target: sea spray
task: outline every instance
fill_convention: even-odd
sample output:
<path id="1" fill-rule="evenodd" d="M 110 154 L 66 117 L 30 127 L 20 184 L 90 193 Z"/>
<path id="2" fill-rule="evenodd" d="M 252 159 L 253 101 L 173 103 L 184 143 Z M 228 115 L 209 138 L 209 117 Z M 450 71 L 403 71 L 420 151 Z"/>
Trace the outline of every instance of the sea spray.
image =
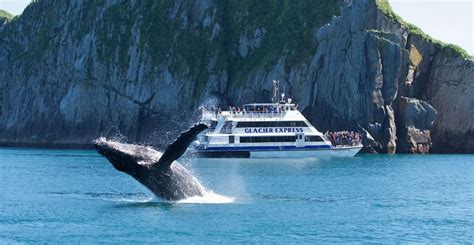
<path id="1" fill-rule="evenodd" d="M 202 196 L 192 196 L 178 201 L 175 203 L 197 203 L 220 204 L 231 203 L 235 201 L 235 197 L 230 197 L 218 194 L 213 191 L 208 189 L 201 184 L 200 180 L 196 176 L 198 175 L 195 171 L 194 166 L 197 162 L 197 158 L 193 157 L 188 154 L 184 161 L 182 161 L 182 165 L 186 166 L 186 168 L 191 174 L 194 183 L 197 183 L 202 190 Z"/>

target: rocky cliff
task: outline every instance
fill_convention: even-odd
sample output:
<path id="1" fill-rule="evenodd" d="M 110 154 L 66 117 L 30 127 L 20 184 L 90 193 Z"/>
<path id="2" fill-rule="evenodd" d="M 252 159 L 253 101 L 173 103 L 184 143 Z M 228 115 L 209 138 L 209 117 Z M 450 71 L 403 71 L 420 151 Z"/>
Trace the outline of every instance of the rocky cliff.
<path id="1" fill-rule="evenodd" d="M 350 129 L 368 133 L 366 149 L 381 152 L 424 152 L 432 142 L 432 152 L 474 152 L 474 141 L 471 137 L 474 119 L 474 76 L 472 59 L 455 47 L 438 43 L 396 17 L 383 1 L 368 0 L 364 1 L 233 1 L 229 0 L 157 1 L 111 0 L 105 1 L 64 1 L 38 0 L 29 5 L 23 14 L 0 28 L 0 140 L 3 144 L 64 145 L 82 145 L 102 134 L 119 131 L 132 141 L 157 143 L 164 142 L 197 119 L 196 110 L 198 106 L 216 104 L 224 106 L 249 102 L 265 102 L 269 100 L 271 81 L 277 79 L 313 123 L 322 130 Z"/>
<path id="2" fill-rule="evenodd" d="M 471 57 L 457 47 L 443 44 L 430 38 L 415 27 L 404 22 L 392 12 L 386 1 L 346 1 L 340 17 L 335 18 L 327 25 L 321 28 L 317 33 L 318 49 L 311 65 L 306 87 L 312 86 L 308 95 L 307 112 L 321 128 L 352 128 L 370 132 L 375 140 L 371 145 L 376 151 L 389 152 L 427 152 L 432 142 L 433 152 L 474 152 L 474 140 L 469 136 L 473 133 L 474 105 L 474 63 Z"/>

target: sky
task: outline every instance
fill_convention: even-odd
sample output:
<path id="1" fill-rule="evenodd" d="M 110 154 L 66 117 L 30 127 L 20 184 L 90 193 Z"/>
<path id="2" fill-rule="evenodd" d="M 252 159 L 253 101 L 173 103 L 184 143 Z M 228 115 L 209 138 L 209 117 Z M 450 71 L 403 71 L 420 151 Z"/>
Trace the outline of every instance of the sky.
<path id="1" fill-rule="evenodd" d="M 474 0 L 389 0 L 393 10 L 406 21 L 415 25 L 434 38 L 447 43 L 451 43 L 459 45 L 474 56 Z"/>
<path id="2" fill-rule="evenodd" d="M 396 13 L 408 22 L 414 24 L 432 37 L 447 43 L 451 43 L 459 45 L 474 56 L 474 0 L 389 0 Z M 19 15 L 22 11 L 31 0 L 0 0 L 0 9 L 6 10 L 15 15 Z"/>

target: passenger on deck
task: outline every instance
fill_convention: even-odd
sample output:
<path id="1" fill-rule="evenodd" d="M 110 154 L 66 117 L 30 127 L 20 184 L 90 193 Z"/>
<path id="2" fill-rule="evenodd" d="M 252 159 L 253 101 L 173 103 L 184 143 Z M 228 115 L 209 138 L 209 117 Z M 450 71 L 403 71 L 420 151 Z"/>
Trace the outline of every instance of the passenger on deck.
<path id="1" fill-rule="evenodd" d="M 350 146 L 359 145 L 360 143 L 360 138 L 361 140 L 360 134 L 356 132 L 343 131 L 339 131 L 337 132 L 332 132 L 326 133 L 326 136 L 331 142 L 334 146 L 343 145 Z"/>

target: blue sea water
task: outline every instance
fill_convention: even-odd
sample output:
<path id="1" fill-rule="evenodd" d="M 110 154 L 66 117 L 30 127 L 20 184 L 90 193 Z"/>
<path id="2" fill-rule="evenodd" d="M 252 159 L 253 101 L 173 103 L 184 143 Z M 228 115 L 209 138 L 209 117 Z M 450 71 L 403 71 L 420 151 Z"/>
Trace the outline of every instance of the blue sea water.
<path id="1" fill-rule="evenodd" d="M 201 182 L 211 193 L 203 199 L 191 199 L 178 203 L 163 202 L 155 197 L 132 178 L 113 169 L 108 162 L 93 151 L 20 149 L 6 149 L 0 149 L 0 243 L 55 243 L 96 243 L 101 242 L 124 243 L 176 242 L 181 243 L 274 242 L 278 243 L 405 242 L 463 242 L 472 243 L 474 239 L 474 155 L 363 155 L 353 158 L 325 160 L 208 160 L 187 158 L 181 161 Z"/>

